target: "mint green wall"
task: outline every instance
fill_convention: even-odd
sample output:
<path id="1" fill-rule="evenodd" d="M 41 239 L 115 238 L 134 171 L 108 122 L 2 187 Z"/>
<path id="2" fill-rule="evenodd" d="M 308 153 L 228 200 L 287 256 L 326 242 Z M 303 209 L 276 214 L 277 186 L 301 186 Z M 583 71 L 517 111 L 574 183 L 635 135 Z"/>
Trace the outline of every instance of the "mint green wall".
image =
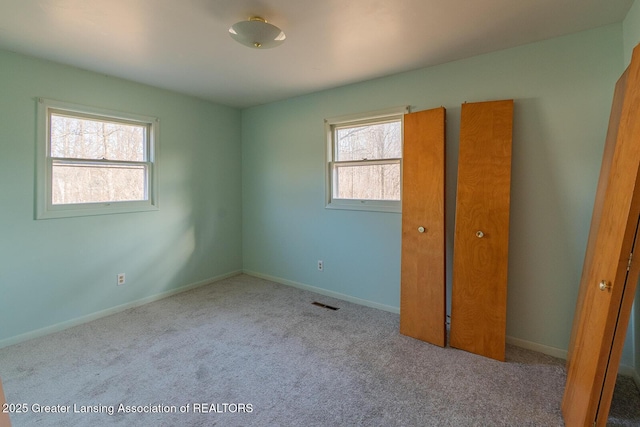
<path id="1" fill-rule="evenodd" d="M 201 100 L 0 50 L 0 346 L 15 341 L 17 336 L 89 316 L 95 313 L 174 289 L 241 270 L 241 187 L 240 110 L 215 105 Z M 34 199 L 36 112 L 36 97 L 43 97 L 75 103 L 154 116 L 160 118 L 159 185 L 160 211 L 34 221 Z M 127 285 L 116 287 L 116 273 L 126 272 Z"/>
<path id="2" fill-rule="evenodd" d="M 637 0 L 624 23 L 529 45 L 239 111 L 197 99 L 0 50 L 0 231 L 0 326 L 0 346 L 44 328 L 69 322 L 184 286 L 242 270 L 397 311 L 399 304 L 400 214 L 328 210 L 324 208 L 324 118 L 409 104 L 414 111 L 445 105 L 447 109 L 447 193 L 448 277 L 451 271 L 460 103 L 514 97 L 515 106 L 508 318 L 508 335 L 518 340 L 562 350 L 567 348 L 614 85 L 640 26 Z M 160 211 L 142 213 L 33 221 L 36 97 L 42 97 L 160 117 Z M 125 271 L 128 284 L 117 288 L 114 276 Z M 623 364 L 634 359 L 632 342 L 625 349 Z M 637 305 L 634 324 L 636 343 L 640 338 Z M 325 260 L 325 272 L 317 272 L 316 260 Z"/>
<path id="3" fill-rule="evenodd" d="M 622 71 L 623 53 L 620 23 L 581 33 L 335 89 L 248 109 L 242 112 L 243 174 L 243 269 L 283 281 L 368 301 L 374 305 L 397 310 L 399 305 L 400 247 L 400 214 L 328 210 L 324 208 L 325 151 L 324 118 L 410 104 L 413 111 L 442 106 L 447 107 L 447 198 L 448 274 L 450 279 L 455 200 L 460 107 L 462 102 L 514 98 L 515 104 L 507 334 L 513 338 L 565 351 L 568 344 L 615 81 Z M 317 272 L 316 260 L 324 259 L 325 272 Z"/>
<path id="4" fill-rule="evenodd" d="M 627 15 L 623 23 L 624 62 L 626 67 L 630 62 L 634 47 L 640 43 L 640 1 L 636 0 Z M 632 335 L 634 339 L 631 346 L 634 350 L 634 365 L 636 372 L 636 381 L 640 381 L 640 285 L 638 285 L 631 322 L 629 326 L 629 330 L 628 335 Z M 640 383 L 637 384 L 640 388 Z M 628 345 L 625 350 L 629 347 Z"/>
<path id="5" fill-rule="evenodd" d="M 624 59 L 625 65 L 629 64 L 631 59 L 631 55 L 634 47 L 640 42 L 640 1 L 635 0 L 624 21 L 623 22 L 623 33 Z"/>

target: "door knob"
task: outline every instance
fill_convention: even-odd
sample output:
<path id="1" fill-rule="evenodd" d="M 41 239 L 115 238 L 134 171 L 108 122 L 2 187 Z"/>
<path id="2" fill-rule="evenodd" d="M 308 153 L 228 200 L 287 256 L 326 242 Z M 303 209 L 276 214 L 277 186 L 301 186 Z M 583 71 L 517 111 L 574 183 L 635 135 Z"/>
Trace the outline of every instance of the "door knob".
<path id="1" fill-rule="evenodd" d="M 475 233 L 476 237 L 481 238 L 482 238 L 484 237 L 484 233 L 483 232 L 479 230 L 480 231 L 478 231 Z"/>
<path id="2" fill-rule="evenodd" d="M 611 289 L 611 285 L 605 280 L 602 280 L 599 284 L 599 289 L 602 291 L 609 290 Z"/>
<path id="3" fill-rule="evenodd" d="M 419 233 L 423 233 L 425 232 L 425 228 L 421 226 L 419 228 L 418 226 L 418 231 Z"/>

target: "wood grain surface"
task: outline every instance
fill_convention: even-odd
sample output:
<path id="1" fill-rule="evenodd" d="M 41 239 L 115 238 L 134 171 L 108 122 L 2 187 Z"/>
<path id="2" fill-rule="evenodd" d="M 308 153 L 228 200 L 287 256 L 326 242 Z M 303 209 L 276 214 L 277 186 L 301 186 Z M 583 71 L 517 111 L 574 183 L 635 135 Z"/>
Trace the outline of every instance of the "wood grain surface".
<path id="1" fill-rule="evenodd" d="M 446 296 L 445 261 L 445 109 L 440 108 L 405 115 L 404 128 L 403 184 L 402 207 L 402 248 L 401 271 L 400 325 L 400 333 L 443 347 L 446 345 Z M 419 227 L 424 227 L 424 232 L 418 231 Z"/>
<path id="2" fill-rule="evenodd" d="M 462 104 L 454 245 L 450 346 L 502 361 L 505 356 L 507 284 L 509 229 L 513 100 Z"/>

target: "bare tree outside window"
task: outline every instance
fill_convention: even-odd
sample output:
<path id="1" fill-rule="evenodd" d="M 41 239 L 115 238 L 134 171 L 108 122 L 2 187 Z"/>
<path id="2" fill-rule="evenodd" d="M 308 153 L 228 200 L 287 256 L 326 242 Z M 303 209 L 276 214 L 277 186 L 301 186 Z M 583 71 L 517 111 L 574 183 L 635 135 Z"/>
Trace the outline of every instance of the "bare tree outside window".
<path id="1" fill-rule="evenodd" d="M 74 104 L 57 100 L 37 98 L 36 187 L 35 218 L 39 220 L 82 216 L 154 211 L 158 211 L 158 175 L 157 160 L 159 141 L 160 122 L 158 118 L 139 114 L 104 109 L 99 107 Z"/>
<path id="2" fill-rule="evenodd" d="M 390 200 L 399 201 L 401 192 L 401 175 L 400 160 L 402 156 L 402 132 L 400 119 L 386 122 L 347 127 L 336 127 L 335 132 L 334 190 L 334 198 L 343 199 L 372 200 Z"/>
<path id="3" fill-rule="evenodd" d="M 51 204 L 72 204 L 147 200 L 148 166 L 144 163 L 148 161 L 147 126 L 89 118 L 74 117 L 63 114 L 51 113 L 50 118 L 50 155 L 52 159 L 51 190 Z"/>

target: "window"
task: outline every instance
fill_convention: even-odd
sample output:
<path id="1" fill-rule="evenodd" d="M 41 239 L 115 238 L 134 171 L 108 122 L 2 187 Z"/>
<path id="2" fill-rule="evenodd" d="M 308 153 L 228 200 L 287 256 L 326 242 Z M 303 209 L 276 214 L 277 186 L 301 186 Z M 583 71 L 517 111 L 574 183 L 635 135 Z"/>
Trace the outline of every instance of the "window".
<path id="1" fill-rule="evenodd" d="M 38 100 L 38 151 L 36 217 L 40 219 L 141 211 L 157 209 L 157 178 L 156 155 L 158 132 L 158 120 L 154 118 L 87 107 L 43 99 Z"/>
<path id="2" fill-rule="evenodd" d="M 403 115 L 409 111 L 407 107 L 382 111 L 335 118 L 326 120 L 327 146 L 327 208 L 364 210 L 390 212 L 401 212 L 402 145 L 403 137 Z"/>

